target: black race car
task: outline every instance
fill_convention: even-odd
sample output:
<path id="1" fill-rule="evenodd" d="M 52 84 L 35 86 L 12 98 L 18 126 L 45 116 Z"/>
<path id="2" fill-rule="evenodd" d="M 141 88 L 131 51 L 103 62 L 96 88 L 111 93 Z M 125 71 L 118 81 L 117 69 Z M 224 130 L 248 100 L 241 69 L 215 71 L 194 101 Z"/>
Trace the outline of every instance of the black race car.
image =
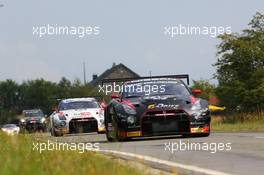
<path id="1" fill-rule="evenodd" d="M 121 88 L 119 93 L 113 92 L 111 96 L 112 99 L 105 109 L 105 120 L 106 134 L 108 141 L 122 141 L 133 137 L 171 135 L 195 136 L 209 136 L 210 132 L 210 121 L 211 119 L 207 101 L 194 96 L 202 92 L 196 89 L 191 91 L 182 79 L 186 78 L 189 85 L 189 75 L 171 75 L 169 76 L 142 77 L 136 80 L 130 79 L 111 79 L 103 80 L 103 83 L 117 83 Z"/>
<path id="2" fill-rule="evenodd" d="M 21 132 L 26 132 L 24 131 L 30 132 L 41 131 L 45 132 L 47 124 L 46 119 L 41 109 L 33 109 L 29 110 L 23 110 L 22 113 L 22 118 L 20 119 L 19 126 L 21 128 Z"/>

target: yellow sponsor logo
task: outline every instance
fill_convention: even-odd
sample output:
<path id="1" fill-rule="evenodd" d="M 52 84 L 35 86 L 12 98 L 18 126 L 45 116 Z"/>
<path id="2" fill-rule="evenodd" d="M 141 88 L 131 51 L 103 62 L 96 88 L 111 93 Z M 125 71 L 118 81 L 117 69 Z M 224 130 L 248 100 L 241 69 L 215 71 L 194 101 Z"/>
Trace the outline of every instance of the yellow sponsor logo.
<path id="1" fill-rule="evenodd" d="M 148 109 L 154 109 L 155 108 L 155 104 L 150 104 L 152 105 L 148 105 Z"/>
<path id="2" fill-rule="evenodd" d="M 141 131 L 135 131 L 131 132 L 127 132 L 127 137 L 132 137 L 141 136 Z"/>
<path id="3" fill-rule="evenodd" d="M 199 133 L 203 132 L 203 128 L 191 128 L 191 133 Z"/>
<path id="4" fill-rule="evenodd" d="M 98 130 L 99 132 L 103 132 L 106 131 L 105 128 L 99 128 Z"/>

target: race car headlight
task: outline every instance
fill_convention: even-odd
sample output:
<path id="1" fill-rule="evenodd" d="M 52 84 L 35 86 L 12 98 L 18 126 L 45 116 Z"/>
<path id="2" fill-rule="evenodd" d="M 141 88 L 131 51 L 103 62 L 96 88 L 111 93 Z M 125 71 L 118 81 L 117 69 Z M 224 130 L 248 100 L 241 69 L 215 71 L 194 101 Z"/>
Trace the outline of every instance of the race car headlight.
<path id="1" fill-rule="evenodd" d="M 44 123 L 45 122 L 45 118 L 41 118 L 41 123 Z"/>
<path id="2" fill-rule="evenodd" d="M 61 127 L 63 127 L 67 124 L 66 123 L 65 121 L 61 121 L 60 124 Z"/>
<path id="3" fill-rule="evenodd" d="M 102 124 L 104 124 L 104 119 L 100 119 L 99 122 Z"/>
<path id="4" fill-rule="evenodd" d="M 194 101 L 196 102 L 192 105 L 191 110 L 201 110 L 201 107 L 200 100 L 196 100 L 198 101 Z"/>
<path id="5" fill-rule="evenodd" d="M 21 119 L 20 122 L 23 123 L 25 122 L 25 119 Z"/>
<path id="6" fill-rule="evenodd" d="M 127 123 L 130 125 L 134 124 L 136 120 L 135 116 L 128 116 L 127 119 Z"/>
<path id="7" fill-rule="evenodd" d="M 136 114 L 136 112 L 133 108 L 128 105 L 123 105 L 123 107 L 124 111 L 128 114 L 133 114 L 131 115 Z"/>
<path id="8" fill-rule="evenodd" d="M 61 128 L 62 127 L 66 126 L 66 122 L 64 121 L 58 121 L 55 123 L 55 127 Z"/>

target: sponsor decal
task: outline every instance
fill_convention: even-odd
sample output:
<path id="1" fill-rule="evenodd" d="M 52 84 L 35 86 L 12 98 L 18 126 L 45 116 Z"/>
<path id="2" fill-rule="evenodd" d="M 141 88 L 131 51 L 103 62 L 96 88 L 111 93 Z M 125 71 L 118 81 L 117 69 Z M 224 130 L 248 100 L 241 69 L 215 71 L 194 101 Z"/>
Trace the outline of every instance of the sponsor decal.
<path id="1" fill-rule="evenodd" d="M 178 109 L 179 105 L 173 104 L 166 104 L 161 103 L 157 104 L 158 105 L 154 104 L 148 105 L 148 109 L 163 108 L 169 108 Z"/>
<path id="2" fill-rule="evenodd" d="M 135 131 L 131 132 L 127 132 L 127 137 L 132 137 L 141 136 L 141 131 Z"/>
<path id="3" fill-rule="evenodd" d="M 148 105 L 148 109 L 154 109 L 155 108 L 155 104 L 150 104 L 152 105 Z"/>

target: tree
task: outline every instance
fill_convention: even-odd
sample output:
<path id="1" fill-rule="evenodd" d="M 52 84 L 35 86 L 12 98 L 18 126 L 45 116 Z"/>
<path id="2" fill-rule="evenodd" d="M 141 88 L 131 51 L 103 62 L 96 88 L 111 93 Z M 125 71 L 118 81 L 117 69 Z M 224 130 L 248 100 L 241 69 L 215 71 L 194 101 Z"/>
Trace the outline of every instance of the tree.
<path id="1" fill-rule="evenodd" d="M 208 80 L 199 80 L 197 81 L 193 80 L 193 84 L 192 89 L 199 89 L 203 92 L 199 95 L 199 97 L 204 99 L 209 100 L 211 96 L 212 97 L 215 96 L 215 86 L 211 84 L 210 84 Z"/>
<path id="2" fill-rule="evenodd" d="M 51 110 L 53 102 L 54 103 L 57 93 L 57 84 L 49 81 L 46 81 L 42 79 L 36 79 L 38 80 L 33 80 L 25 82 L 21 85 L 22 93 L 23 94 L 22 99 L 23 104 L 22 107 L 24 109 L 29 109 L 38 108 L 42 109 L 47 115 Z"/>
<path id="3" fill-rule="evenodd" d="M 219 81 L 219 85 L 216 91 L 216 93 L 222 104 L 226 106 L 230 109 L 235 109 L 238 107 L 244 111 L 253 111 L 260 108 L 263 109 L 264 105 L 264 15 L 260 13 L 256 13 L 250 23 L 248 29 L 243 30 L 241 34 L 236 33 L 232 34 L 226 34 L 218 36 L 222 40 L 218 47 L 217 58 L 218 56 L 217 62 L 214 66 L 216 67 L 216 77 Z"/>
<path id="4" fill-rule="evenodd" d="M 17 104 L 19 96 L 19 85 L 15 82 L 13 80 L 9 80 L 8 78 L 8 80 L 1 82 L 0 83 L 0 90 L 1 106 L 6 109 L 11 110 L 15 108 Z"/>
<path id="5" fill-rule="evenodd" d="M 71 95 L 72 85 L 71 81 L 64 77 L 62 77 L 62 78 L 58 84 L 58 87 L 57 98 L 63 98 L 70 97 Z"/>

